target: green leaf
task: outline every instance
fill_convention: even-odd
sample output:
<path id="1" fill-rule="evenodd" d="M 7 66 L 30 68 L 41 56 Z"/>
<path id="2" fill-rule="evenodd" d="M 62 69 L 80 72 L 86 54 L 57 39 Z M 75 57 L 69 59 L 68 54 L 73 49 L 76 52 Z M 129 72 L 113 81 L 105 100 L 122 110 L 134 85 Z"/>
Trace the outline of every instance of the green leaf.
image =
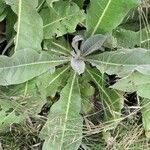
<path id="1" fill-rule="evenodd" d="M 2 87 L 0 88 L 1 92 L 0 91 L 1 96 L 3 99 L 7 99 L 10 98 L 14 103 L 14 104 L 19 106 L 22 111 L 21 110 L 21 114 L 29 115 L 33 115 L 37 114 L 41 112 L 41 109 L 46 102 L 46 97 L 43 98 L 42 96 L 43 92 L 42 94 L 40 91 L 42 87 L 37 87 L 37 78 L 35 78 L 31 80 L 21 84 L 13 85 L 5 87 Z"/>
<path id="2" fill-rule="evenodd" d="M 61 92 L 59 101 L 56 102 L 52 107 L 49 114 L 48 119 L 45 125 L 40 133 L 40 137 L 45 140 L 43 147 L 43 150 L 49 150 L 47 149 L 58 150 L 78 150 L 79 147 L 81 143 L 82 137 L 82 125 L 83 121 L 82 118 L 79 113 L 80 113 L 81 107 L 81 100 L 79 88 L 76 76 L 76 72 L 75 74 L 71 76 L 67 84 L 63 89 Z"/>
<path id="3" fill-rule="evenodd" d="M 150 76 L 147 76 L 142 74 L 138 72 L 133 72 L 133 73 L 126 77 L 121 79 L 116 83 L 112 86 L 110 87 L 121 91 L 128 92 L 134 92 L 136 91 L 139 97 L 140 96 L 144 98 L 140 98 L 140 105 L 142 109 L 141 110 L 142 116 L 142 120 L 145 131 L 146 136 L 149 138 L 150 138 L 150 106 L 150 91 L 149 93 L 150 85 Z"/>
<path id="4" fill-rule="evenodd" d="M 110 129 L 115 128 L 118 123 L 119 123 L 121 116 L 121 111 L 123 107 L 123 103 L 124 99 L 122 95 L 116 90 L 111 90 L 113 89 L 106 88 L 106 83 L 105 78 L 107 78 L 98 71 L 99 70 L 87 69 L 87 71 L 93 81 L 94 81 L 98 88 L 100 93 L 100 100 L 104 108 L 103 107 L 104 113 L 104 119 L 103 121 L 109 125 L 111 125 L 107 127 Z"/>
<path id="5" fill-rule="evenodd" d="M 123 19 L 131 8 L 135 7 L 139 4 L 139 0 L 102 0 L 93 0 L 90 2 L 90 6 L 88 10 L 87 11 L 87 20 L 86 25 L 87 23 L 88 34 L 91 35 L 103 33 L 109 32 L 113 30 L 115 28 L 121 23 Z"/>
<path id="6" fill-rule="evenodd" d="M 58 1 L 60 0 L 46 0 L 47 4 L 51 7 L 53 7 L 53 3 Z"/>
<path id="7" fill-rule="evenodd" d="M 43 98 L 46 94 L 46 96 L 50 96 L 54 97 L 60 86 L 64 86 L 62 85 L 64 81 L 67 81 L 69 74 L 70 76 L 69 69 L 71 67 L 63 67 L 59 69 L 58 69 L 53 73 L 52 74 L 48 72 L 47 72 L 43 74 L 37 78 L 37 84 L 39 91 L 43 96 Z"/>
<path id="8" fill-rule="evenodd" d="M 27 92 L 25 96 L 22 96 L 14 97 L 16 100 L 16 104 L 18 103 L 22 109 L 22 115 L 23 113 L 26 117 L 27 115 L 29 116 L 33 116 L 37 115 L 41 112 L 42 108 L 47 101 L 46 102 L 46 97 L 44 100 L 43 97 L 42 98 L 41 93 L 36 93 L 36 95 L 26 95 L 28 94 Z"/>
<path id="9" fill-rule="evenodd" d="M 31 116 L 35 116 L 37 114 L 41 112 L 41 109 L 46 102 L 42 99 L 40 94 L 37 91 L 35 84 L 35 82 L 31 81 L 33 82 L 26 82 L 28 83 L 12 86 L 10 88 L 10 86 L 6 88 L 6 90 L 5 92 L 3 88 L 3 100 L 1 97 L 0 102 L 0 115 L 1 119 L 0 124 L 0 131 L 4 130 L 7 127 L 13 124 L 14 123 L 23 123 L 27 117 Z M 2 98 L 2 94 L 1 92 L 1 96 Z"/>
<path id="10" fill-rule="evenodd" d="M 57 39 L 45 40 L 44 43 L 44 49 L 51 53 L 56 53 L 58 56 L 58 54 L 61 55 L 66 55 L 70 54 L 71 50 L 71 48 L 68 42 L 62 37 L 61 37 Z"/>
<path id="11" fill-rule="evenodd" d="M 83 21 L 85 17 L 84 13 L 75 3 L 69 2 L 61 1 L 53 4 L 53 8 L 42 9 L 40 13 L 43 19 L 44 25 L 43 27 L 44 31 L 44 38 L 47 39 L 51 38 L 56 36 L 57 37 L 61 36 L 67 33 L 71 33 L 75 32 L 75 27 L 76 29 L 77 24 Z"/>
<path id="12" fill-rule="evenodd" d="M 150 48 L 150 43 L 149 32 L 147 28 L 145 28 L 137 32 L 129 30 L 125 30 L 125 29 L 120 28 L 118 29 L 117 30 L 113 32 L 113 36 L 117 39 L 117 45 L 118 47 L 129 48 L 134 48 L 136 46 L 146 48 Z"/>
<path id="13" fill-rule="evenodd" d="M 5 0 L 0 0 L 0 16 L 3 14 L 6 7 L 6 5 L 4 1 Z"/>
<path id="14" fill-rule="evenodd" d="M 0 119 L 1 117 L 0 122 L 0 132 L 6 128 L 7 127 L 14 123 L 21 123 L 25 118 L 22 114 L 20 110 L 19 112 L 19 107 L 21 106 L 17 105 L 14 101 L 4 99 L 0 99 Z"/>
<path id="15" fill-rule="evenodd" d="M 129 30 L 121 29 L 117 29 L 117 30 L 113 32 L 113 36 L 117 39 L 117 47 L 130 48 L 134 48 L 135 46 L 139 46 L 140 42 L 140 37 L 138 33 L 138 32 L 131 31 Z"/>
<path id="16" fill-rule="evenodd" d="M 112 34 L 112 33 L 108 34 L 107 33 L 107 37 L 103 45 L 105 48 L 113 49 L 117 47 L 118 43 L 117 44 L 117 40 Z"/>
<path id="17" fill-rule="evenodd" d="M 28 96 L 34 96 L 38 93 L 35 92 L 37 92 L 36 83 L 36 78 L 33 79 L 28 81 L 27 82 L 15 85 L 3 86 L 0 87 L 0 94 L 3 95 L 3 98 L 8 98 L 8 97 L 16 99 L 17 98 L 18 100 L 18 97 L 23 97 L 21 98 Z"/>
<path id="18" fill-rule="evenodd" d="M 24 49 L 24 50 L 16 52 L 12 57 L 0 56 L 0 77 L 1 75 L 0 81 L 0 85 L 6 85 L 17 84 L 22 83 L 35 77 L 47 71 L 53 67 L 54 67 L 68 61 L 65 59 L 60 59 L 59 57 L 55 57 L 44 52 L 43 52 L 40 54 L 39 55 L 36 51 L 29 49 Z"/>
<path id="19" fill-rule="evenodd" d="M 88 61 L 98 68 L 101 72 L 106 72 L 109 74 L 116 74 L 120 76 L 124 76 L 136 70 L 146 75 L 150 75 L 150 51 L 145 49 L 139 48 L 135 48 L 137 49 L 123 49 L 115 51 L 108 52 L 104 52 L 104 53 L 89 57 L 89 58 L 85 60 Z"/>
<path id="20" fill-rule="evenodd" d="M 9 0 L 5 0 L 8 5 L 10 5 L 13 10 L 17 15 L 18 17 L 18 21 L 15 27 L 17 34 L 15 38 L 15 51 L 21 50 L 25 48 L 31 48 L 38 51 L 41 50 L 41 44 L 43 37 L 43 25 L 42 20 L 39 14 L 37 13 L 36 9 L 37 3 L 38 5 L 38 0 L 15 0 L 11 1 Z"/>
<path id="21" fill-rule="evenodd" d="M 112 86 L 111 87 L 118 90 L 126 92 L 133 92 L 137 91 L 137 94 L 142 97 L 147 98 L 149 98 L 150 100 L 150 91 L 149 93 L 150 85 L 150 75 L 144 75 L 139 72 L 135 71 L 137 72 L 134 72 L 128 75 L 128 76 L 121 79 L 116 83 Z"/>
<path id="22" fill-rule="evenodd" d="M 79 7 L 82 8 L 84 0 L 71 0 L 75 3 L 78 4 Z M 53 3 L 58 1 L 60 0 L 46 0 L 47 4 L 51 7 L 53 7 Z"/>

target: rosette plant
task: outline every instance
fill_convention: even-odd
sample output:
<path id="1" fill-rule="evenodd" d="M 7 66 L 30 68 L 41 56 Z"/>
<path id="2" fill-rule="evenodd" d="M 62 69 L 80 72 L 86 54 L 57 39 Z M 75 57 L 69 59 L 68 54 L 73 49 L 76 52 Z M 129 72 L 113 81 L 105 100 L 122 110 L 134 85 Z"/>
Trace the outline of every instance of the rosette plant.
<path id="1" fill-rule="evenodd" d="M 98 92 L 96 100 L 103 105 L 103 117 L 99 116 L 99 120 L 103 122 L 107 122 L 107 130 L 114 128 L 121 119 L 121 111 L 124 99 L 123 92 L 127 92 L 136 91 L 141 98 L 142 104 L 147 102 L 150 97 L 149 93 L 150 63 L 150 51 L 144 48 L 133 48 L 136 44 L 132 47 L 128 47 L 123 48 L 120 41 L 125 37 L 122 31 L 127 31 L 121 27 L 126 23 L 123 19 L 129 14 L 130 9 L 136 8 L 140 5 L 140 1 L 136 0 L 93 0 L 89 2 L 82 0 L 77 1 L 59 0 L 0 0 L 2 10 L 0 13 L 2 18 L 6 20 L 6 39 L 8 43 L 5 50 L 9 56 L 4 55 L 0 56 L 0 83 L 1 87 L 0 112 L 0 131 L 2 132 L 11 125 L 15 123 L 20 124 L 24 123 L 27 118 L 40 118 L 40 113 L 44 105 L 50 106 L 45 123 L 40 132 L 39 137 L 44 140 L 42 150 L 77 150 L 82 143 L 84 116 L 94 109 L 92 106 L 92 101 L 95 91 Z M 121 78 L 113 86 L 109 87 L 108 82 L 108 76 L 114 74 Z M 150 128 L 147 122 L 147 117 L 143 109 L 143 120 L 145 128 L 148 132 Z M 118 36 L 118 32 L 124 36 Z"/>

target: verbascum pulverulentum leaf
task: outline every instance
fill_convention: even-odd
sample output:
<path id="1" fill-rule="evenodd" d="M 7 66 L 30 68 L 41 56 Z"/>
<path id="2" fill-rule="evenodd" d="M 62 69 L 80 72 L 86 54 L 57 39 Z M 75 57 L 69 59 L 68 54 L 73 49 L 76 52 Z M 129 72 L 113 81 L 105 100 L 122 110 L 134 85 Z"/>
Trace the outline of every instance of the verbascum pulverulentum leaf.
<path id="1" fill-rule="evenodd" d="M 150 48 L 150 40 L 147 27 L 137 32 L 133 31 L 120 28 L 119 28 L 113 32 L 113 36 L 117 39 L 117 47 L 130 48 L 134 48 L 136 46 L 146 48 Z"/>
<path id="2" fill-rule="evenodd" d="M 43 46 L 44 44 L 44 49 L 48 50 L 48 52 L 53 53 L 55 53 L 59 55 L 66 55 L 70 54 L 71 48 L 68 42 L 62 37 L 55 39 L 45 40 Z"/>
<path id="3" fill-rule="evenodd" d="M 150 99 L 150 91 L 149 93 L 150 85 L 150 75 L 144 75 L 141 73 L 136 71 L 123 78 L 117 81 L 119 82 L 116 83 L 112 86 L 111 87 L 118 90 L 126 92 L 134 92 L 136 91 L 138 95 L 145 98 Z"/>
<path id="4" fill-rule="evenodd" d="M 15 41 L 15 46 L 14 51 L 22 50 L 23 49 L 27 48 L 31 48 L 35 50 L 40 51 L 41 49 L 41 44 L 43 37 L 43 23 L 41 18 L 39 14 L 37 13 L 36 8 L 38 4 L 38 0 L 12 0 L 14 1 L 5 0 L 6 4 L 10 5 L 12 9 L 17 15 L 18 16 L 18 20 L 14 27 L 17 33 L 16 32 Z"/>
<path id="5" fill-rule="evenodd" d="M 86 61 L 88 61 L 98 68 L 100 71 L 104 73 L 105 72 L 109 74 L 116 74 L 120 76 L 120 77 L 127 76 L 127 74 L 128 74 L 136 70 L 143 74 L 148 75 L 150 75 L 150 51 L 145 49 L 139 48 L 135 48 L 137 49 L 123 49 L 115 51 L 105 52 L 97 55 L 89 56 L 90 57 L 86 58 Z"/>
<path id="6" fill-rule="evenodd" d="M 58 1 L 60 0 L 46 0 L 46 1 L 48 5 L 48 6 L 53 7 L 53 3 Z"/>
<path id="7" fill-rule="evenodd" d="M 79 7 L 82 8 L 84 1 L 85 0 L 73 0 L 74 3 L 75 1 L 76 5 L 77 3 Z M 58 1 L 60 0 L 46 0 L 47 4 L 51 7 L 53 7 L 53 3 Z"/>
<path id="8" fill-rule="evenodd" d="M 59 37 L 67 33 L 71 33 L 75 32 L 75 29 L 78 23 L 82 22 L 85 18 L 85 15 L 83 10 L 79 10 L 81 9 L 75 3 L 71 2 L 59 1 L 61 2 L 57 2 L 53 3 L 53 8 L 50 7 L 46 9 L 41 10 L 40 14 L 42 17 L 44 25 L 43 27 L 44 33 L 44 38 L 47 39 L 54 37 Z"/>
<path id="9" fill-rule="evenodd" d="M 40 137 L 45 140 L 44 144 L 43 145 L 43 150 L 50 150 L 48 149 L 55 150 L 78 150 L 79 147 L 81 143 L 82 137 L 82 125 L 83 121 L 81 115 L 79 114 L 81 109 L 81 100 L 78 82 L 76 73 L 73 73 L 68 81 L 67 85 L 63 88 L 60 94 L 60 98 L 51 108 L 49 116 L 48 114 L 48 119 L 45 125 L 41 131 L 40 133 Z"/>
<path id="10" fill-rule="evenodd" d="M 136 71 L 126 77 L 121 79 L 116 83 L 112 86 L 110 87 L 121 91 L 128 92 L 137 92 L 137 95 L 141 97 L 143 98 L 139 98 L 141 109 L 142 116 L 142 120 L 145 131 L 146 136 L 149 138 L 150 136 L 150 104 L 150 75 L 144 75 Z"/>
<path id="11" fill-rule="evenodd" d="M 49 96 L 54 97 L 56 93 L 57 92 L 59 87 L 64 85 L 63 82 L 66 82 L 68 78 L 69 74 L 70 76 L 69 69 L 71 67 L 62 67 L 58 69 L 53 73 L 52 74 L 48 72 L 47 72 L 43 74 L 37 78 L 37 83 L 36 83 L 38 87 L 39 92 L 41 93 L 42 97 L 47 97 Z"/>
<path id="12" fill-rule="evenodd" d="M 0 122 L 0 132 L 1 132 L 10 125 L 14 123 L 21 123 L 25 118 L 25 117 L 21 112 L 20 110 L 19 112 L 19 105 L 18 105 L 10 100 L 6 99 L 0 99 L 0 119 L 1 117 Z"/>
<path id="13" fill-rule="evenodd" d="M 6 5 L 4 1 L 5 0 L 0 0 L 0 16 L 3 14 L 6 7 Z"/>
<path id="14" fill-rule="evenodd" d="M 41 52 L 39 55 L 35 50 L 29 49 L 25 49 L 21 51 L 17 51 L 12 57 L 2 56 L 0 56 L 0 77 L 1 75 L 0 81 L 0 85 L 6 85 L 17 84 L 22 83 L 31 79 L 42 74 L 43 73 L 49 70 L 50 73 L 51 69 L 51 68 L 64 63 L 68 61 L 66 57 L 66 59 L 57 57 L 58 56 L 51 55 L 45 52 Z"/>
<path id="15" fill-rule="evenodd" d="M 123 19 L 131 8 L 138 6 L 138 5 L 140 1 L 138 0 L 101 0 L 92 0 L 90 3 L 89 9 L 87 11 L 87 16 L 86 20 L 87 28 L 88 32 L 87 30 L 89 36 L 96 34 L 104 33 L 109 32 L 110 32 L 115 28 L 121 23 Z"/>
<path id="16" fill-rule="evenodd" d="M 106 130 L 110 129 L 115 128 L 118 123 L 120 122 L 121 116 L 121 111 L 123 107 L 124 102 L 124 98 L 123 98 L 122 94 L 120 94 L 117 90 L 113 90 L 106 87 L 106 84 L 105 75 L 102 75 L 98 70 L 92 69 L 88 69 L 86 70 L 90 77 L 93 82 L 97 85 L 100 95 L 100 100 L 99 100 L 103 106 L 104 115 L 104 119 L 103 121 L 109 126 L 106 126 Z"/>
<path id="17" fill-rule="evenodd" d="M 41 99 L 40 95 L 33 96 L 29 95 L 24 97 L 20 95 L 12 96 L 11 94 L 11 99 L 0 99 L 0 132 L 5 131 L 6 127 L 7 128 L 14 123 L 21 123 L 25 122 L 25 119 L 30 116 L 33 115 L 35 115 L 41 112 L 41 110 L 42 106 L 47 102 L 42 99 Z"/>

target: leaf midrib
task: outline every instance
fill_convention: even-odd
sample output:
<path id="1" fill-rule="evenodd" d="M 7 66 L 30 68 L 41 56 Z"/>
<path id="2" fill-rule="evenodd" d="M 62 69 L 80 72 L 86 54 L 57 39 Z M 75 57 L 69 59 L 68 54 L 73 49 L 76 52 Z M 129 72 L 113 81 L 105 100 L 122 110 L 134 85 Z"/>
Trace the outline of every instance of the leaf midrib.
<path id="1" fill-rule="evenodd" d="M 45 28 L 53 24 L 66 19 L 66 18 L 76 16 L 78 14 L 75 13 L 71 15 L 69 15 L 54 21 L 50 23 L 43 26 L 43 28 Z"/>
<path id="2" fill-rule="evenodd" d="M 102 21 L 102 20 L 110 5 L 112 1 L 113 0 L 109 0 L 105 8 L 104 9 L 104 10 L 97 23 L 91 35 L 92 37 L 94 35 L 99 26 Z"/>
<path id="3" fill-rule="evenodd" d="M 18 18 L 17 29 L 16 42 L 14 51 L 16 52 L 18 45 L 19 38 L 20 30 L 21 19 L 21 15 L 22 7 L 21 8 L 22 4 L 22 0 L 19 0 L 19 2 L 18 7 L 19 5 L 18 11 L 19 9 L 18 14 Z"/>
<path id="4" fill-rule="evenodd" d="M 37 62 L 26 64 L 19 65 L 15 66 L 12 66 L 0 68 L 0 70 L 9 69 L 16 68 L 29 66 L 43 64 L 56 63 L 62 62 L 66 62 L 69 60 L 67 59 L 65 60 L 51 61 L 47 61 Z"/>
<path id="5" fill-rule="evenodd" d="M 60 44 L 57 43 L 52 41 L 52 43 L 56 46 L 60 48 L 68 53 L 69 51 L 70 50 Z"/>
<path id="6" fill-rule="evenodd" d="M 64 73 L 70 68 L 70 66 L 68 67 L 62 71 L 54 78 L 50 81 L 47 87 L 49 86 L 56 80 Z"/>
<path id="7" fill-rule="evenodd" d="M 69 111 L 71 100 L 72 93 L 75 80 L 76 76 L 76 73 L 74 73 L 74 74 L 71 85 L 69 94 L 68 99 L 67 109 L 66 112 L 65 116 L 64 125 L 62 129 L 63 132 L 62 133 L 61 141 L 60 146 L 60 150 L 62 150 L 63 143 L 65 134 L 65 130 L 66 128 L 67 122 Z"/>
<path id="8" fill-rule="evenodd" d="M 150 66 L 150 64 L 125 64 L 121 63 L 123 64 L 116 63 L 106 62 L 98 60 L 90 59 L 85 59 L 85 61 L 88 61 L 94 63 L 99 63 L 108 65 L 121 66 L 130 66 L 131 68 L 131 66 L 135 67 L 142 66 Z"/>

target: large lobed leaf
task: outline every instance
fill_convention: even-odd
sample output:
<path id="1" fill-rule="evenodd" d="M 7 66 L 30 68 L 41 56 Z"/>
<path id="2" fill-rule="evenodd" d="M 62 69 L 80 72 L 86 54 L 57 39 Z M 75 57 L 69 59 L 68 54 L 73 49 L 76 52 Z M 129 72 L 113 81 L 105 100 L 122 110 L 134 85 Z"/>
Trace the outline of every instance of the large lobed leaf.
<path id="1" fill-rule="evenodd" d="M 102 33 L 110 32 L 111 31 L 119 25 L 122 21 L 125 16 L 131 8 L 135 7 L 139 4 L 139 0 L 92 0 L 90 3 L 90 7 L 87 11 L 87 20 L 86 25 L 87 23 L 88 34 L 91 35 Z"/>
<path id="2" fill-rule="evenodd" d="M 137 32 L 133 31 L 120 28 L 118 28 L 115 32 L 114 30 L 113 35 L 117 40 L 117 47 L 130 48 L 134 48 L 136 46 L 146 48 L 150 48 L 150 43 L 149 32 L 147 28 L 147 27 Z"/>
<path id="3" fill-rule="evenodd" d="M 43 147 L 43 150 L 50 150 L 48 149 L 57 150 L 77 150 L 79 147 L 81 143 L 82 138 L 82 122 L 83 122 L 82 118 L 79 113 L 80 113 L 81 107 L 81 100 L 80 93 L 76 74 L 75 72 L 73 76 L 72 74 L 66 86 L 63 88 L 59 101 L 54 104 L 51 109 L 46 123 L 40 134 L 40 137 L 45 140 Z"/>
<path id="4" fill-rule="evenodd" d="M 106 72 L 109 74 L 116 74 L 120 76 L 122 76 L 127 75 L 127 74 L 136 70 L 146 75 L 150 75 L 150 51 L 145 49 L 139 48 L 135 49 L 122 49 L 117 51 L 105 52 L 104 53 L 93 56 L 91 56 L 87 59 L 86 60 L 90 62 L 94 65 L 102 72 Z"/>
<path id="5" fill-rule="evenodd" d="M 14 12 L 17 14 L 18 18 L 17 24 L 15 25 L 15 29 L 17 33 L 16 37 L 15 38 L 15 51 L 21 50 L 25 48 L 31 48 L 35 50 L 40 50 L 41 48 L 41 44 L 43 37 L 43 25 L 42 20 L 40 16 L 37 12 L 36 9 L 38 2 L 38 0 L 15 0 L 11 1 L 9 0 L 5 0 L 6 4 L 10 5 Z"/>
<path id="6" fill-rule="evenodd" d="M 150 105 L 150 75 L 144 75 L 138 72 L 133 72 L 133 73 L 126 77 L 121 79 L 116 83 L 112 86 L 111 87 L 118 90 L 126 92 L 134 92 L 136 91 L 139 97 L 140 96 L 144 98 L 140 98 L 140 105 L 142 109 L 141 108 L 142 118 L 143 124 L 145 131 L 147 137 L 150 137 Z"/>
<path id="7" fill-rule="evenodd" d="M 137 94 L 140 96 L 148 99 L 149 98 L 150 100 L 150 90 L 149 92 L 150 86 L 150 75 L 144 75 L 138 72 L 134 72 L 128 75 L 128 76 L 123 78 L 119 80 L 118 81 L 118 82 L 113 85 L 112 88 L 123 91 L 128 92 L 133 92 L 137 91 Z"/>
<path id="8" fill-rule="evenodd" d="M 39 54 L 35 51 L 30 49 L 25 49 L 21 51 L 17 51 L 12 57 L 0 56 L 0 85 L 6 85 L 17 84 L 22 83 L 35 77 L 47 71 L 52 68 L 65 62 L 67 62 L 67 60 L 63 59 L 58 58 L 60 57 L 55 57 L 44 52 L 41 52 L 41 54 Z"/>
<path id="9" fill-rule="evenodd" d="M 85 17 L 84 13 L 75 3 L 69 2 L 61 1 L 53 4 L 53 8 L 50 7 L 46 9 L 43 9 L 40 13 L 43 19 L 44 25 L 43 29 L 44 31 L 44 38 L 47 39 L 51 38 L 55 36 L 58 37 L 63 35 L 67 33 L 70 33 L 75 32 L 75 27 L 76 29 L 77 24 L 83 21 Z"/>

